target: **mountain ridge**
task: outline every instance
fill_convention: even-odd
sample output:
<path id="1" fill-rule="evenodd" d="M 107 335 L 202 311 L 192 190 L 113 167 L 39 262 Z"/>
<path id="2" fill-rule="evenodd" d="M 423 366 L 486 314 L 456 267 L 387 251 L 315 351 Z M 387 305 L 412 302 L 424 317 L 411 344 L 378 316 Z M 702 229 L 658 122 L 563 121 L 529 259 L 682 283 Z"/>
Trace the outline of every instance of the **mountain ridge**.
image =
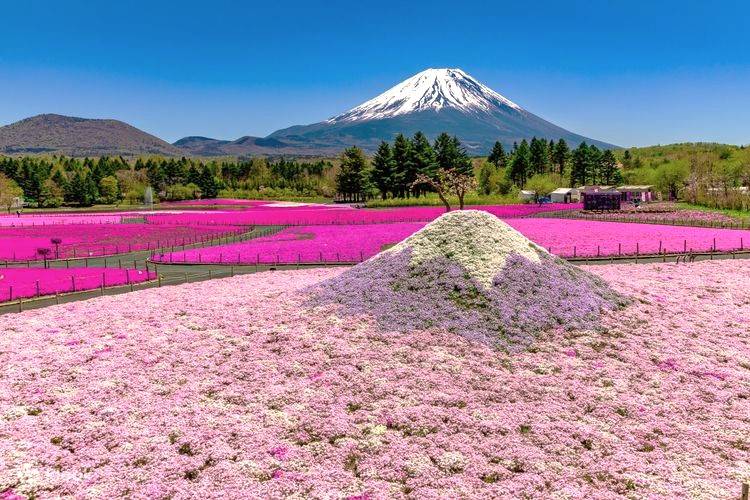
<path id="1" fill-rule="evenodd" d="M 64 154 L 70 156 L 95 156 L 116 155 L 129 156 L 152 155 L 178 156 L 184 153 L 180 149 L 157 137 L 119 120 L 75 117 L 56 114 L 40 114 L 0 127 L 0 154 Z"/>
<path id="2" fill-rule="evenodd" d="M 420 130 L 432 141 L 442 132 L 457 136 L 472 155 L 483 155 L 488 153 L 497 140 L 509 147 L 515 142 L 534 137 L 557 140 L 563 138 L 573 147 L 584 141 L 602 148 L 618 148 L 614 145 L 576 134 L 545 120 L 488 87 L 458 68 L 430 68 L 408 78 L 375 97 L 329 119 L 306 125 L 295 125 L 277 130 L 265 137 L 243 136 L 233 140 L 216 139 L 198 135 L 184 137 L 171 144 L 121 121 L 109 119 L 83 118 L 52 114 L 37 115 L 0 127 L 0 154 L 64 154 L 72 156 L 137 156 L 144 155 L 217 157 L 221 156 L 244 157 L 254 155 L 283 156 L 336 156 L 346 147 L 357 146 L 372 154 L 382 141 L 391 141 L 400 133 L 410 136 Z"/>

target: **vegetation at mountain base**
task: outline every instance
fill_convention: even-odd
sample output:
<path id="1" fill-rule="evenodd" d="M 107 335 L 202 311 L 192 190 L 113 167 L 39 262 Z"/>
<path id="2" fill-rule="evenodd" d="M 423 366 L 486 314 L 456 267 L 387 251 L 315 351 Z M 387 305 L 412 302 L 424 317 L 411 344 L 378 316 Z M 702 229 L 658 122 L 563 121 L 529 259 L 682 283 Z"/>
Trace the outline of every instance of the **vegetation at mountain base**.
<path id="1" fill-rule="evenodd" d="M 256 158 L 246 161 L 203 161 L 199 159 L 150 157 L 130 161 L 120 157 L 107 157 L 79 159 L 59 156 L 45 157 L 0 157 L 0 173 L 19 186 L 26 203 L 41 208 L 54 208 L 63 205 L 90 206 L 96 203 L 112 204 L 124 201 L 131 204 L 143 202 L 145 187 L 151 186 L 159 200 L 172 201 L 199 198 L 233 197 L 250 198 L 331 198 L 334 193 L 334 168 L 330 161 L 322 160 L 301 162 L 292 160 Z"/>
<path id="2" fill-rule="evenodd" d="M 539 196 L 545 196 L 558 187 L 574 187 L 582 185 L 653 185 L 657 196 L 711 209 L 734 210 L 745 214 L 750 208 L 750 150 L 744 147 L 709 143 L 690 143 L 610 151 L 583 143 L 572 150 L 565 141 L 534 138 L 520 142 L 507 149 L 498 141 L 487 157 L 470 157 L 458 138 L 443 133 L 432 143 L 419 131 L 410 138 L 399 133 L 392 142 L 382 142 L 373 156 L 369 157 L 358 147 L 348 148 L 337 158 L 299 160 L 266 158 L 209 160 L 186 158 L 142 157 L 134 160 L 121 157 L 107 157 L 78 159 L 60 156 L 0 157 L 0 173 L 13 183 L 3 182 L 2 195 L 7 201 L 18 196 L 16 185 L 29 207 L 89 206 L 96 204 L 142 203 L 146 186 L 152 186 L 158 200 L 166 201 L 218 197 L 326 201 L 338 196 L 339 201 L 367 202 L 369 206 L 444 205 L 431 182 L 414 182 L 418 179 L 436 181 L 440 172 L 456 172 L 473 178 L 473 187 L 464 193 L 466 204 L 507 203 L 517 201 L 520 189 L 532 190 Z M 450 205 L 460 205 L 459 198 L 448 190 L 444 193 Z"/>

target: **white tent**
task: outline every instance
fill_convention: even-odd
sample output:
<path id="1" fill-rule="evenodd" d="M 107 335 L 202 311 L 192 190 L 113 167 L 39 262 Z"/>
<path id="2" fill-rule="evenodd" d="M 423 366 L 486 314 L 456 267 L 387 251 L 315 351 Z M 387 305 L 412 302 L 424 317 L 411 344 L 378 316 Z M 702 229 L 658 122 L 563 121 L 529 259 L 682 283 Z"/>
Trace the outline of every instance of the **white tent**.
<path id="1" fill-rule="evenodd" d="M 580 190 L 573 188 L 559 188 L 550 193 L 551 202 L 558 203 L 565 203 L 576 202 L 580 200 Z"/>
<path id="2" fill-rule="evenodd" d="M 519 193 L 519 199 L 523 201 L 534 201 L 536 198 L 536 192 L 531 190 L 521 190 Z"/>

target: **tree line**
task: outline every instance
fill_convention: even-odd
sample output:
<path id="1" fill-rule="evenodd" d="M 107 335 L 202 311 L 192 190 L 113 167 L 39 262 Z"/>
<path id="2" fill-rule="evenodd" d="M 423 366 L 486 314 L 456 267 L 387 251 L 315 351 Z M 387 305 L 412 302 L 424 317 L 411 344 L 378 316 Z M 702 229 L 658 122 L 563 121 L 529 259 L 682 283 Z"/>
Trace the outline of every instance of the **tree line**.
<path id="1" fill-rule="evenodd" d="M 446 133 L 440 134 L 432 144 L 423 132 L 417 132 L 410 138 L 398 133 L 392 144 L 382 140 L 370 163 L 360 148 L 354 147 L 346 149 L 341 157 L 341 166 L 336 178 L 337 193 L 345 200 L 362 201 L 376 195 L 384 199 L 389 197 L 398 198 L 418 197 L 436 189 L 427 180 L 437 180 L 441 172 L 451 172 L 459 175 L 473 177 L 473 162 L 457 138 Z"/>
<path id="2" fill-rule="evenodd" d="M 430 191 L 437 192 L 435 182 L 439 177 L 438 172 L 451 172 L 474 177 L 480 194 L 507 194 L 513 189 L 531 189 L 544 196 L 557 187 L 598 184 L 605 185 L 620 184 L 623 180 L 614 153 L 583 142 L 571 151 L 564 138 L 557 141 L 534 138 L 515 143 L 507 153 L 501 141 L 495 143 L 486 161 L 477 168 L 458 139 L 445 133 L 440 134 L 432 144 L 422 132 L 417 132 L 412 138 L 399 134 L 392 143 L 382 141 L 370 162 L 359 148 L 348 148 L 341 157 L 341 170 L 336 178 L 337 191 L 343 199 L 357 201 L 378 195 L 381 199 L 418 197 Z"/>
<path id="3" fill-rule="evenodd" d="M 61 156 L 43 157 L 0 157 L 0 174 L 3 178 L 4 193 L 22 196 L 27 204 L 48 208 L 58 207 L 64 204 L 90 206 L 95 203 L 111 204 L 126 200 L 133 204 L 142 202 L 146 186 L 151 186 L 160 200 L 178 200 L 198 198 L 215 198 L 223 192 L 233 196 L 333 196 L 333 163 L 322 160 L 307 162 L 258 158 L 240 161 L 205 161 L 187 158 L 140 158 L 133 162 L 120 157 L 85 158 L 81 159 Z"/>

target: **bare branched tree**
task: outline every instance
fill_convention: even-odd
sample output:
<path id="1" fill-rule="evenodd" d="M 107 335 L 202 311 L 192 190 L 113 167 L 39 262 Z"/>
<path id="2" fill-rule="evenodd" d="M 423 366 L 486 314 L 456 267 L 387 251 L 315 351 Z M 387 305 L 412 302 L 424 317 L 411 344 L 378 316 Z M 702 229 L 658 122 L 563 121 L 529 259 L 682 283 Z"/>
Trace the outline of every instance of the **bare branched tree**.
<path id="1" fill-rule="evenodd" d="M 476 178 L 472 175 L 467 175 L 453 170 L 439 169 L 434 178 L 423 174 L 418 174 L 411 186 L 422 185 L 429 185 L 438 195 L 445 207 L 447 212 L 451 210 L 450 203 L 448 197 L 453 194 L 458 198 L 459 204 L 459 209 L 463 210 L 465 196 L 467 192 L 476 188 Z"/>

